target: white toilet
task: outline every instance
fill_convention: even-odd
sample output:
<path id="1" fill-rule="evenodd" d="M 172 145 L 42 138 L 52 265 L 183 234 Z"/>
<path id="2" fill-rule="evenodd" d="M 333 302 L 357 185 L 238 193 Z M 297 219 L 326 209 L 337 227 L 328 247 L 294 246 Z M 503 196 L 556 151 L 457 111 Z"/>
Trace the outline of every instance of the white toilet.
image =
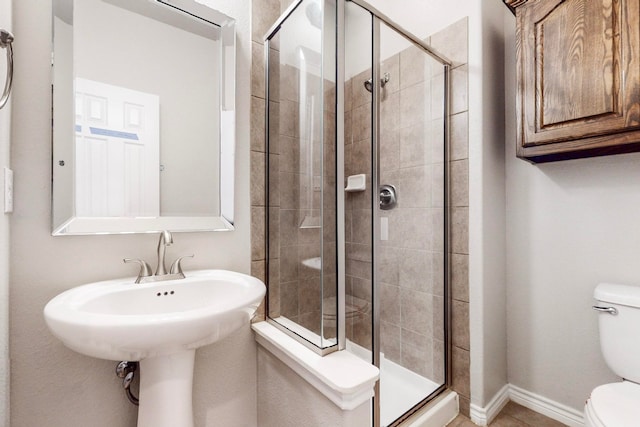
<path id="1" fill-rule="evenodd" d="M 594 292 L 594 297 L 598 302 L 593 308 L 598 311 L 601 350 L 608 366 L 624 381 L 598 386 L 592 391 L 584 410 L 586 427 L 640 427 L 640 287 L 602 283 L 597 286 Z"/>

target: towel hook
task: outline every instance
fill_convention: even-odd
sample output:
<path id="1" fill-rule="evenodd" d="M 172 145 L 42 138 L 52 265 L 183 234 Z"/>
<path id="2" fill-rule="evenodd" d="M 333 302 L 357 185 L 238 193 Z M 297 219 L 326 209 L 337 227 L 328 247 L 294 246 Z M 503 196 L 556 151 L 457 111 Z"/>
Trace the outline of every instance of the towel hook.
<path id="1" fill-rule="evenodd" d="M 13 52 L 12 43 L 14 39 L 13 35 L 8 31 L 0 28 L 0 48 L 4 48 L 7 49 L 7 71 L 6 80 L 3 93 L 0 99 L 0 110 L 6 105 L 11 91 L 13 78 Z"/>

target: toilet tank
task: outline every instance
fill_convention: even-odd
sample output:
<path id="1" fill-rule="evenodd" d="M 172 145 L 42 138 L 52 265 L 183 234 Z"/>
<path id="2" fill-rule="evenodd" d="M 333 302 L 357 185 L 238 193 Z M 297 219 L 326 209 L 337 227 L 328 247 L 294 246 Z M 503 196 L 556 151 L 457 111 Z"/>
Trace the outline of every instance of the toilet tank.
<path id="1" fill-rule="evenodd" d="M 607 364 L 619 377 L 636 382 L 640 382 L 640 287 L 606 283 L 600 283 L 594 291 L 594 298 L 598 301 L 596 306 L 605 307 L 612 307 L 617 310 L 617 314 L 612 314 L 608 312 L 598 312 L 601 350 Z"/>

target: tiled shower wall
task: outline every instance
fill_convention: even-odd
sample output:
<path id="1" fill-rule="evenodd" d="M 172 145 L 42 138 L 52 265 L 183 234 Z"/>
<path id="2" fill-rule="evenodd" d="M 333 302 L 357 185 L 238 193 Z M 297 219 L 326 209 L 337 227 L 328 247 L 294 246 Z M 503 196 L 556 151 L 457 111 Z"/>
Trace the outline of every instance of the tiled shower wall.
<path id="1" fill-rule="evenodd" d="M 451 96 L 450 162 L 451 184 L 450 194 L 451 208 L 451 280 L 452 382 L 451 387 L 460 394 L 461 413 L 469 414 L 469 348 L 468 217 L 468 115 L 467 19 L 464 19 L 431 36 L 429 40 L 434 49 L 453 61 Z M 252 8 L 251 162 L 252 274 L 265 281 L 265 230 L 266 207 L 265 200 L 265 166 L 266 162 L 265 125 L 264 55 L 263 36 L 270 27 L 291 2 L 286 0 L 253 0 Z M 365 248 L 351 245 L 351 259 L 356 259 L 358 253 L 366 264 Z M 395 342 L 396 348 L 402 348 L 399 339 L 393 339 L 394 328 L 383 329 L 382 334 L 390 334 L 383 341 Z M 356 283 L 356 287 L 366 296 L 367 288 L 366 281 Z M 352 296 L 357 293 L 351 280 Z M 389 354 L 393 354 L 394 348 L 385 349 Z M 351 126 L 348 113 L 346 127 Z M 408 341 L 403 345 L 407 348 L 412 344 Z M 353 219 L 347 218 L 348 223 L 354 224 Z M 418 346 L 414 350 L 420 353 L 422 349 Z M 264 318 L 264 310 L 259 314 Z M 440 296 L 431 294 L 434 299 Z M 431 176 L 438 175 L 436 170 Z M 351 85 L 347 82 L 347 91 Z"/>
<path id="2" fill-rule="evenodd" d="M 452 62 L 450 93 L 449 169 L 450 173 L 450 254 L 451 336 L 451 387 L 460 395 L 460 412 L 469 415 L 470 383 L 470 367 L 469 310 L 469 278 L 468 269 L 469 261 L 468 236 L 469 212 L 468 145 L 469 139 L 468 120 L 468 20 L 465 18 L 432 35 L 429 41 L 432 47 Z"/>

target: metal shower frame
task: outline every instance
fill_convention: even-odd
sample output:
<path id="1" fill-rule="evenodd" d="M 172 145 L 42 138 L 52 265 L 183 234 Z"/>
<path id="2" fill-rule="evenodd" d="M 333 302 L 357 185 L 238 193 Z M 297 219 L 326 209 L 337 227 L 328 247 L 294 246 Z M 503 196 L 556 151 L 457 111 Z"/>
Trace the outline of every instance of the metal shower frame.
<path id="1" fill-rule="evenodd" d="M 344 183 L 344 93 L 345 71 L 345 10 L 347 1 L 353 3 L 370 13 L 372 18 L 372 75 L 373 89 L 377 88 L 381 81 L 380 62 L 380 41 L 381 23 L 385 25 L 418 47 L 444 67 L 444 176 L 444 263 L 445 267 L 444 290 L 445 381 L 441 386 L 392 423 L 390 427 L 398 425 L 423 407 L 451 385 L 451 328 L 450 315 L 451 311 L 450 290 L 450 199 L 449 142 L 450 120 L 450 77 L 452 62 L 416 36 L 408 32 L 383 13 L 363 0 L 336 0 L 336 155 L 336 183 Z M 267 321 L 285 332 L 301 343 L 322 355 L 346 348 L 345 278 L 343 273 L 345 269 L 344 185 L 337 185 L 336 191 L 337 217 L 337 273 L 338 283 L 337 344 L 326 348 L 320 348 L 284 327 L 269 318 L 268 297 L 266 310 Z M 376 215 L 379 203 L 379 196 L 376 191 L 372 191 L 371 207 L 373 215 L 372 230 L 372 363 L 380 369 L 380 293 L 377 285 L 376 262 L 379 257 L 380 224 Z M 269 41 L 298 6 L 306 0 L 296 0 L 285 11 L 264 36 L 265 80 L 265 136 L 268 144 L 269 138 Z M 380 90 L 373 90 L 372 133 L 372 189 L 379 189 L 380 164 Z M 373 399 L 373 427 L 380 427 L 380 381 L 375 384 L 375 395 Z M 269 150 L 267 145 L 265 186 L 267 195 L 266 226 L 269 224 L 268 192 L 269 186 Z M 266 237 L 266 277 L 269 278 L 269 239 Z"/>

